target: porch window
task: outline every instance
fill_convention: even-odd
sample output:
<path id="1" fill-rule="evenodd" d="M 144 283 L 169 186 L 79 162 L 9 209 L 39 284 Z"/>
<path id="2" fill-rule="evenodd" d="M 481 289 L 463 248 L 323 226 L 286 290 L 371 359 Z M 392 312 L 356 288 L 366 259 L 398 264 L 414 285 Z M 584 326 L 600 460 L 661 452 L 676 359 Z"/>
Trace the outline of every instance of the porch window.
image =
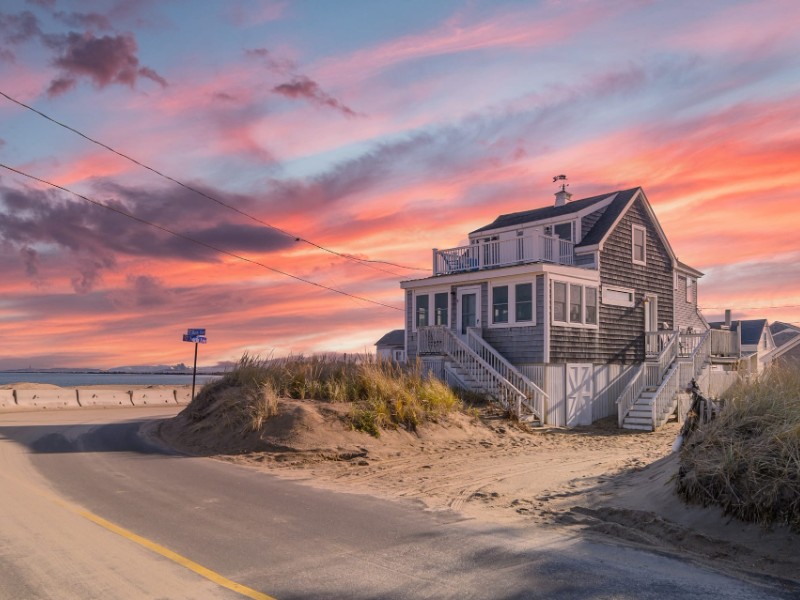
<path id="1" fill-rule="evenodd" d="M 586 303 L 585 324 L 598 325 L 597 305 L 597 288 L 591 287 L 585 287 L 586 297 Z"/>
<path id="2" fill-rule="evenodd" d="M 570 287 L 570 323 L 580 323 L 584 320 L 582 318 L 583 312 L 583 287 L 580 285 L 571 284 Z"/>
<path id="3" fill-rule="evenodd" d="M 594 286 L 556 281 L 552 281 L 552 290 L 553 305 L 552 319 L 553 323 L 564 325 L 596 329 L 598 325 L 598 288 Z"/>
<path id="4" fill-rule="evenodd" d="M 498 286 L 492 288 L 492 323 L 508 323 L 509 315 L 509 311 L 508 286 Z"/>
<path id="5" fill-rule="evenodd" d="M 434 296 L 434 325 L 442 325 L 446 326 L 449 325 L 448 313 L 449 295 L 446 291 L 442 293 L 436 293 Z"/>
<path id="6" fill-rule="evenodd" d="M 416 323 L 417 327 L 424 327 L 429 325 L 429 296 L 426 294 L 422 295 L 416 296 Z"/>
<path id="7" fill-rule="evenodd" d="M 533 319 L 533 306 L 532 283 L 523 283 L 515 285 L 515 318 L 516 322 L 531 322 Z"/>
<path id="8" fill-rule="evenodd" d="M 632 225 L 632 260 L 633 264 L 646 265 L 646 230 L 644 227 L 637 225 Z"/>
<path id="9" fill-rule="evenodd" d="M 567 284 L 562 282 L 553 282 L 553 321 L 566 322 L 567 320 Z"/>

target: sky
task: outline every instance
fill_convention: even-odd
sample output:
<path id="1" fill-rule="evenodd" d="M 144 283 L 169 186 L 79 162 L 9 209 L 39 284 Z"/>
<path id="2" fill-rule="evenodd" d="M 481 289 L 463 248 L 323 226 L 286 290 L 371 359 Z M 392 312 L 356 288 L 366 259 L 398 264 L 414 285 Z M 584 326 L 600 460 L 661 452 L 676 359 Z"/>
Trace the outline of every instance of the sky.
<path id="1" fill-rule="evenodd" d="M 403 295 L 398 282 L 430 275 L 432 249 L 464 245 L 468 233 L 503 214 L 552 204 L 555 174 L 567 173 L 574 199 L 641 185 L 679 259 L 705 273 L 699 284 L 700 306 L 709 321 L 731 308 L 735 317 L 800 322 L 800 35 L 800 4 L 792 0 L 712 1 L 375 1 L 5 0 L 0 6 L 0 92 L 115 150 L 119 155 L 5 97 L 0 97 L 0 334 L 0 369 L 192 363 L 194 347 L 181 339 L 187 328 L 206 328 L 209 342 L 199 348 L 199 365 L 235 361 L 245 352 L 267 357 L 325 352 L 372 352 L 377 338 L 403 325 Z"/>

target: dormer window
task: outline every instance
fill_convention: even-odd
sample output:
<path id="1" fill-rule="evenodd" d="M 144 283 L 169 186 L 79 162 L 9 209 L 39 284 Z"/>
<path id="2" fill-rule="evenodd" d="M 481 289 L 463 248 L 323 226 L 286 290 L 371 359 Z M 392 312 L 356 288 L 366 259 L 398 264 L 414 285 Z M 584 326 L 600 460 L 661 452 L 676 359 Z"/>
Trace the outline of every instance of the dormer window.
<path id="1" fill-rule="evenodd" d="M 637 225 L 632 225 L 632 260 L 633 264 L 646 265 L 646 230 L 644 227 Z"/>

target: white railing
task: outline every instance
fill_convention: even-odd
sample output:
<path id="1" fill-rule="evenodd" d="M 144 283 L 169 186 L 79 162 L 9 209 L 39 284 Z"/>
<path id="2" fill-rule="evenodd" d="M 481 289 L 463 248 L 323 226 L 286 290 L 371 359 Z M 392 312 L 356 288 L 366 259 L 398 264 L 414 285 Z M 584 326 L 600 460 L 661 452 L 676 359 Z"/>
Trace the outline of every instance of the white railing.
<path id="1" fill-rule="evenodd" d="M 679 338 L 678 357 L 689 357 L 693 354 L 700 343 L 702 342 L 703 338 L 707 336 L 708 332 L 694 333 L 680 333 Z"/>
<path id="2" fill-rule="evenodd" d="M 680 345 L 683 347 L 694 346 L 693 351 L 688 356 L 692 361 L 681 362 L 681 370 L 679 384 L 680 389 L 687 389 L 693 378 L 697 378 L 711 354 L 711 346 L 712 330 L 709 330 L 701 334 L 680 334 Z M 688 337 L 688 343 L 683 340 Z"/>
<path id="3" fill-rule="evenodd" d="M 574 265 L 574 243 L 554 236 L 533 235 L 504 240 L 497 240 L 442 250 L 433 249 L 433 275 L 439 275 L 540 261 L 569 265 Z"/>
<path id="4" fill-rule="evenodd" d="M 740 353 L 739 330 L 735 331 L 723 330 L 711 330 L 711 353 L 713 356 L 728 357 L 739 357 Z"/>
<path id="5" fill-rule="evenodd" d="M 652 402 L 651 407 L 653 430 L 655 430 L 665 423 L 669 417 L 674 399 L 679 389 L 679 370 L 677 365 L 668 372 L 658 388 Z"/>
<path id="6" fill-rule="evenodd" d="M 525 404 L 530 411 L 539 416 L 545 414 L 545 405 L 548 395 L 531 380 L 518 370 L 475 332 L 475 330 L 469 329 L 467 335 L 467 346 L 514 386 L 525 394 Z"/>
<path id="7" fill-rule="evenodd" d="M 643 391 L 645 386 L 644 369 L 644 364 L 641 364 L 621 394 L 617 401 L 618 411 L 618 426 L 622 427 L 625 418 L 632 408 L 640 396 Z"/>
<path id="8" fill-rule="evenodd" d="M 660 336 L 659 344 L 663 347 L 657 357 L 659 360 L 645 363 L 646 375 L 645 387 L 655 387 L 659 386 L 667 370 L 677 357 L 677 343 L 678 331 L 674 332 L 663 332 L 656 334 L 646 333 L 644 338 L 648 339 L 655 335 Z"/>
<path id="9" fill-rule="evenodd" d="M 473 333 L 472 339 L 475 346 L 481 348 L 480 354 L 460 339 L 448 328 L 444 326 L 419 327 L 419 353 L 437 353 L 446 354 L 464 370 L 472 380 L 485 390 L 505 408 L 514 411 L 518 417 L 522 417 L 524 408 L 531 412 L 540 422 L 544 423 L 544 405 L 548 395 L 496 353 L 490 346 Z M 484 356 L 490 359 L 491 364 Z"/>
<path id="10" fill-rule="evenodd" d="M 647 359 L 652 359 L 660 355 L 666 347 L 674 333 L 671 331 L 659 331 L 657 332 L 645 332 L 645 354 Z"/>

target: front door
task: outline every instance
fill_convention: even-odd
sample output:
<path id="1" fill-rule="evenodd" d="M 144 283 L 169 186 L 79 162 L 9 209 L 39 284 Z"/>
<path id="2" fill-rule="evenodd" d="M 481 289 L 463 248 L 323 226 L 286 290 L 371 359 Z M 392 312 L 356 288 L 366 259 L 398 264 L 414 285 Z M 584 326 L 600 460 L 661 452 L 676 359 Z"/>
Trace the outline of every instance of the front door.
<path id="1" fill-rule="evenodd" d="M 648 294 L 645 297 L 644 307 L 645 309 L 645 333 L 654 333 L 658 331 L 658 298 L 656 295 Z"/>
<path id="2" fill-rule="evenodd" d="M 458 334 L 461 338 L 466 339 L 468 328 L 480 327 L 480 315 L 481 311 L 480 300 L 480 287 L 465 287 L 458 289 L 457 296 L 457 314 Z"/>
<path id="3" fill-rule="evenodd" d="M 566 423 L 568 427 L 583 425 L 592 425 L 592 401 L 594 393 L 593 372 L 593 365 L 588 363 L 566 364 Z"/>

